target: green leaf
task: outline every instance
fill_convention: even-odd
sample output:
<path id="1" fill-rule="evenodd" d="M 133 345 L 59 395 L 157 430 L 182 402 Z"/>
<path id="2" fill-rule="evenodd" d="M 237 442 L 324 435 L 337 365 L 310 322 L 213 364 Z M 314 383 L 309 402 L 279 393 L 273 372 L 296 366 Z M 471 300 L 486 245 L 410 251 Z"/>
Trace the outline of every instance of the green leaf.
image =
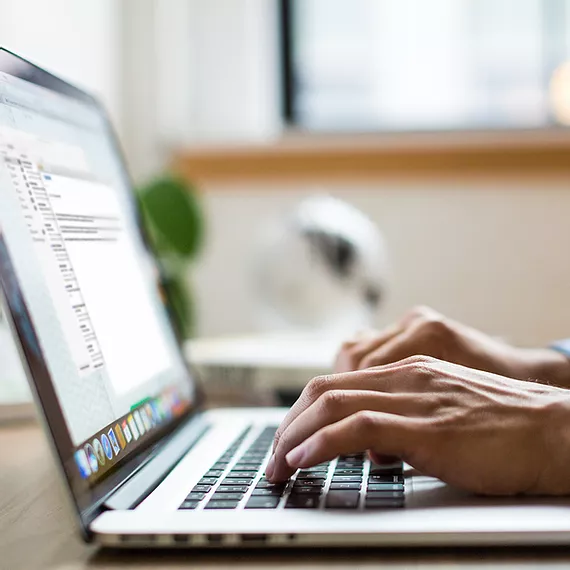
<path id="1" fill-rule="evenodd" d="M 150 233 L 156 250 L 160 255 L 172 253 L 187 259 L 191 259 L 197 255 L 202 245 L 204 232 L 204 222 L 201 207 L 196 193 L 183 179 L 172 176 L 164 176 L 141 188 L 138 196 L 146 217 L 150 223 L 151 229 Z"/>

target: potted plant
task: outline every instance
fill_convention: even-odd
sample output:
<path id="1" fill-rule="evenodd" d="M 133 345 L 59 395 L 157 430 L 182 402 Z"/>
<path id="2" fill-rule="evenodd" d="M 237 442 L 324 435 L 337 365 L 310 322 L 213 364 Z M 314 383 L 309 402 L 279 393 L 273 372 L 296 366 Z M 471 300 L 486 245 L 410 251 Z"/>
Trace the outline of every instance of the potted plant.
<path id="1" fill-rule="evenodd" d="M 161 283 L 173 323 L 180 338 L 185 339 L 193 334 L 195 322 L 193 305 L 187 277 L 188 264 L 196 258 L 202 247 L 204 236 L 204 220 L 202 208 L 195 188 L 182 178 L 168 174 L 153 180 L 139 189 L 138 196 L 143 221 L 150 244 L 159 259 L 161 274 Z"/>

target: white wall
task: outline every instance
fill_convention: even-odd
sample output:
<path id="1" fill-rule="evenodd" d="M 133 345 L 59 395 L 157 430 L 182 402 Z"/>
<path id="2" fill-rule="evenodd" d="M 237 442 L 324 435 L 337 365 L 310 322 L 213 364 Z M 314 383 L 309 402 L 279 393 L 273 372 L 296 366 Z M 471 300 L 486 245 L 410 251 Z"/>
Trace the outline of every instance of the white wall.
<path id="1" fill-rule="evenodd" d="M 122 22 L 121 26 L 123 81 L 123 139 L 130 168 L 136 182 L 148 179 L 168 163 L 172 149 L 193 145 L 270 139 L 280 133 L 278 48 L 276 0 L 121 0 Z"/>
<path id="2" fill-rule="evenodd" d="M 0 0 L 0 45 L 29 59 L 41 66 L 100 96 L 111 113 L 115 123 L 120 123 L 120 75 L 121 49 L 119 32 L 120 12 L 120 2 L 112 0 Z"/>
<path id="3" fill-rule="evenodd" d="M 161 141 L 167 144 L 185 144 L 222 141 L 266 140 L 280 133 L 279 46 L 277 8 L 277 0 L 158 0 L 155 4 L 155 27 L 157 36 L 158 74 L 158 122 Z"/>
<path id="4" fill-rule="evenodd" d="M 391 294 L 379 320 L 385 323 L 396 318 L 411 305 L 419 303 L 429 304 L 449 315 L 494 334 L 504 335 L 515 342 L 527 345 L 541 345 L 557 337 L 570 336 L 570 265 L 567 252 L 570 241 L 570 181 L 553 184 L 524 183 L 512 184 L 438 184 L 403 186 L 385 185 L 367 186 L 351 185 L 329 189 L 333 193 L 367 212 L 382 230 L 387 240 L 394 272 Z M 233 334 L 256 330 L 255 301 L 250 279 L 252 248 L 258 242 L 260 225 L 268 220 L 279 219 L 303 197 L 316 189 L 307 186 L 287 187 L 270 184 L 265 187 L 208 188 L 204 195 L 209 227 L 207 247 L 199 266 L 190 272 L 197 296 L 200 332 L 205 335 Z"/>

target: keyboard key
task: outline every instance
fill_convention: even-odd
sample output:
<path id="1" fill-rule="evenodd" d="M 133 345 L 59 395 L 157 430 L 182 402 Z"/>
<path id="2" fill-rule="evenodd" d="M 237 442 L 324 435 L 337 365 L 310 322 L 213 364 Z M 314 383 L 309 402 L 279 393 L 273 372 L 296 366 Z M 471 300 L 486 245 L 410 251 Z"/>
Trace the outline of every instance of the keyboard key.
<path id="1" fill-rule="evenodd" d="M 255 488 L 252 493 L 252 496 L 281 496 L 284 491 L 284 487 L 283 489 L 277 488 L 273 489 L 269 488 Z"/>
<path id="2" fill-rule="evenodd" d="M 373 474 L 375 475 L 370 475 L 368 479 L 369 483 L 403 483 L 404 480 L 402 475 L 398 475 L 392 476 L 393 475 Z"/>
<path id="3" fill-rule="evenodd" d="M 302 509 L 317 508 L 319 505 L 320 497 L 317 495 L 290 495 L 285 505 L 285 508 L 297 508 Z"/>
<path id="4" fill-rule="evenodd" d="M 221 483 L 222 486 L 235 485 L 245 485 L 249 486 L 252 482 L 254 478 L 253 477 L 243 478 L 234 478 L 226 477 Z"/>
<path id="5" fill-rule="evenodd" d="M 400 500 L 396 499 L 368 500 L 367 498 L 364 505 L 366 509 L 381 509 L 396 508 L 400 508 L 404 507 L 405 503 L 403 499 Z"/>
<path id="6" fill-rule="evenodd" d="M 252 478 L 255 476 L 256 471 L 251 472 L 247 471 L 242 471 L 232 470 L 226 475 L 226 479 Z"/>
<path id="7" fill-rule="evenodd" d="M 229 485 L 225 486 L 221 486 L 216 489 L 216 494 L 219 493 L 245 493 L 248 489 L 249 485 Z"/>
<path id="8" fill-rule="evenodd" d="M 211 489 L 211 487 L 210 485 L 206 485 L 198 484 L 192 490 L 192 492 L 204 493 L 208 493 Z"/>
<path id="9" fill-rule="evenodd" d="M 197 483 L 200 485 L 212 485 L 216 483 L 218 479 L 219 478 L 213 477 L 204 477 Z"/>
<path id="10" fill-rule="evenodd" d="M 404 491 L 404 485 L 400 483 L 369 483 L 367 487 L 368 491 Z"/>
<path id="11" fill-rule="evenodd" d="M 294 487 L 323 487 L 325 483 L 325 479 L 304 479 L 302 480 L 296 480 L 294 484 Z"/>
<path id="12" fill-rule="evenodd" d="M 394 499 L 403 499 L 404 493 L 400 491 L 369 491 L 366 495 L 367 500 Z"/>
<path id="13" fill-rule="evenodd" d="M 230 501 L 210 500 L 206 505 L 205 509 L 235 509 L 238 505 L 240 501 Z"/>
<path id="14" fill-rule="evenodd" d="M 207 477 L 218 478 L 223 474 L 223 470 L 210 469 L 208 472 L 206 472 L 204 476 Z"/>
<path id="15" fill-rule="evenodd" d="M 358 491 L 332 491 L 326 493 L 325 508 L 341 508 L 354 509 L 358 507 L 359 499 L 360 495 Z"/>
<path id="16" fill-rule="evenodd" d="M 198 506 L 199 502 L 200 501 L 184 501 L 184 503 L 178 508 L 181 510 L 190 510 L 194 509 Z"/>
<path id="17" fill-rule="evenodd" d="M 243 497 L 245 493 L 219 493 L 217 492 L 212 495 L 211 500 L 215 500 L 236 501 L 240 501 Z"/>
<path id="18" fill-rule="evenodd" d="M 283 490 L 286 486 L 286 483 L 272 483 L 268 481 L 265 479 L 260 479 L 257 484 L 255 488 L 283 488 Z"/>
<path id="19" fill-rule="evenodd" d="M 332 490 L 357 490 L 357 491 L 361 488 L 361 484 L 357 482 L 347 482 L 345 483 L 331 483 L 330 488 Z"/>
<path id="20" fill-rule="evenodd" d="M 320 480 L 324 481 L 326 478 L 326 474 L 316 473 L 299 473 L 296 478 L 297 481 L 304 480 Z"/>
<path id="21" fill-rule="evenodd" d="M 362 475 L 362 469 L 352 469 L 346 468 L 348 469 L 335 469 L 334 474 L 334 476 L 343 476 L 358 475 Z"/>
<path id="22" fill-rule="evenodd" d="M 325 485 L 325 481 L 317 481 L 319 482 L 307 481 L 309 482 L 302 480 L 300 481 L 296 481 L 293 486 L 293 489 L 322 489 Z M 305 484 L 308 483 L 310 484 Z"/>
<path id="23" fill-rule="evenodd" d="M 279 505 L 280 497 L 270 497 L 252 496 L 247 503 L 245 507 L 247 509 L 268 509 L 275 508 Z"/>
<path id="24" fill-rule="evenodd" d="M 205 493 L 192 492 L 186 497 L 185 501 L 200 501 L 205 497 Z"/>
<path id="25" fill-rule="evenodd" d="M 362 481 L 362 476 L 360 475 L 338 475 L 334 474 L 332 478 L 332 482 L 338 483 L 349 482 L 356 482 L 361 483 Z"/>
<path id="26" fill-rule="evenodd" d="M 235 465 L 234 464 L 233 470 L 237 471 L 258 473 L 257 472 L 259 469 L 260 463 L 259 466 L 255 464 L 246 464 L 240 463 Z"/>
<path id="27" fill-rule="evenodd" d="M 300 495 L 317 495 L 321 494 L 323 489 L 320 487 L 293 487 L 292 491 L 291 489 L 291 494 Z"/>

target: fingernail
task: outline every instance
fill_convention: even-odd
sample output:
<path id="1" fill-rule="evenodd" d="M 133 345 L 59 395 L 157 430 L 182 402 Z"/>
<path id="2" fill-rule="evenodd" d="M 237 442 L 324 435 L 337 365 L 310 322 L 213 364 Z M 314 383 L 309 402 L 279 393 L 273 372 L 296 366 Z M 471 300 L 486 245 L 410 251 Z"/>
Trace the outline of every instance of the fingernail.
<path id="1" fill-rule="evenodd" d="M 300 464 L 306 454 L 306 450 L 303 446 L 299 446 L 290 451 L 286 456 L 286 461 L 288 465 L 292 468 L 297 468 Z"/>
<path id="2" fill-rule="evenodd" d="M 267 478 L 269 479 L 273 476 L 275 469 L 275 455 L 273 454 L 270 459 L 266 467 L 265 473 Z"/>

